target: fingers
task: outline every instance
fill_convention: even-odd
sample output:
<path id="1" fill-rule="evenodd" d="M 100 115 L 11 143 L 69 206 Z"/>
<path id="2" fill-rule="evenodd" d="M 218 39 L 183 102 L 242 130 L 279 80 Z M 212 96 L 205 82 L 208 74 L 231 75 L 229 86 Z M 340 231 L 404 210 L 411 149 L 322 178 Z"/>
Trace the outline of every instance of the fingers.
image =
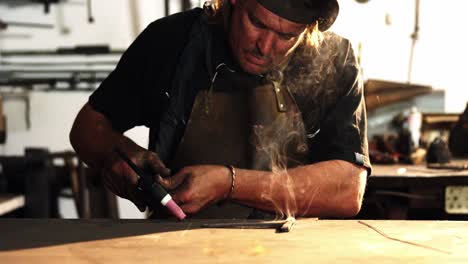
<path id="1" fill-rule="evenodd" d="M 113 193 L 118 196 L 122 197 L 123 195 L 122 189 L 119 185 L 113 178 L 110 173 L 105 170 L 101 170 L 100 174 L 101 174 L 104 186 L 108 189 Z"/>
<path id="2" fill-rule="evenodd" d="M 120 197 L 125 198 L 133 202 L 141 212 L 146 211 L 146 204 L 143 195 L 137 188 L 139 177 L 133 169 L 123 160 L 119 158 L 110 159 L 104 178 L 104 182 L 107 188 Z M 143 170 L 146 170 L 154 175 L 160 175 L 163 177 L 170 177 L 170 171 L 159 158 L 157 154 L 146 150 L 142 150 L 135 152 L 130 152 L 134 154 L 128 156 L 135 164 Z M 169 187 L 173 186 L 177 186 L 180 184 L 170 184 Z"/>
<path id="3" fill-rule="evenodd" d="M 193 214 L 199 211 L 201 208 L 200 204 L 196 195 L 194 195 L 192 190 L 186 185 L 182 185 L 181 187 L 171 194 L 173 201 L 178 204 L 184 212 L 189 214 Z"/>
<path id="4" fill-rule="evenodd" d="M 200 211 L 200 209 L 201 209 L 199 205 L 194 203 L 186 203 L 188 204 L 184 204 L 180 205 L 180 207 L 184 213 L 190 214 L 194 214 Z"/>
<path id="5" fill-rule="evenodd" d="M 126 192 L 126 197 L 123 197 L 133 202 L 138 209 L 142 212 L 146 211 L 146 207 L 147 207 L 144 201 L 142 193 L 139 191 L 137 186 L 139 178 L 137 175 L 133 174 L 132 175 L 124 176 L 124 186 L 123 187 Z"/>
<path id="6" fill-rule="evenodd" d="M 188 188 L 184 187 L 182 187 L 175 191 L 176 192 L 171 193 L 172 198 L 177 204 L 181 205 L 186 203 L 190 203 L 192 200 L 192 198 L 189 192 L 188 193 Z"/>
<path id="7" fill-rule="evenodd" d="M 160 175 L 163 177 L 169 177 L 171 173 L 170 169 L 168 169 L 155 153 L 152 153 L 147 157 L 146 162 L 146 167 L 155 175 Z"/>
<path id="8" fill-rule="evenodd" d="M 136 184 L 139 178 L 134 175 L 128 176 L 120 176 L 104 170 L 102 171 L 103 181 L 104 185 L 112 192 L 118 196 L 129 200 L 134 203 L 141 213 L 142 212 L 146 211 L 146 205 L 142 196 L 141 192 L 138 191 Z"/>
<path id="9" fill-rule="evenodd" d="M 192 214 L 199 212 L 203 207 L 207 205 L 206 202 L 201 201 L 203 200 L 194 190 L 190 188 L 189 184 L 182 184 L 176 191 L 171 194 L 171 195 L 173 199 L 181 208 L 185 213 Z"/>
<path id="10" fill-rule="evenodd" d="M 158 177 L 157 180 L 166 190 L 173 190 L 179 187 L 186 179 L 186 178 L 190 176 L 190 173 L 186 173 L 186 172 L 182 170 L 171 177 L 164 178 L 162 177 Z"/>

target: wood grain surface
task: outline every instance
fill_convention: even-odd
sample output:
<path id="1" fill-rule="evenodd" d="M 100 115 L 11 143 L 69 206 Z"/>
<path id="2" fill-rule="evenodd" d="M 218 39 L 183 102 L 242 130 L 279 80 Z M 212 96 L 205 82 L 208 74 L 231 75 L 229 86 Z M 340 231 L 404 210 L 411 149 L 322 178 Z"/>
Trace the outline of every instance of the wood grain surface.
<path id="1" fill-rule="evenodd" d="M 202 224 L 220 222 L 214 221 L 157 222 L 150 220 L 43 220 L 0 219 L 0 263 L 171 263 L 380 263 L 468 263 L 468 222 L 442 221 L 398 221 L 366 220 L 362 222 L 354 220 L 311 220 L 301 219 L 297 221 L 293 230 L 288 233 L 276 233 L 274 229 L 222 229 L 200 228 Z"/>

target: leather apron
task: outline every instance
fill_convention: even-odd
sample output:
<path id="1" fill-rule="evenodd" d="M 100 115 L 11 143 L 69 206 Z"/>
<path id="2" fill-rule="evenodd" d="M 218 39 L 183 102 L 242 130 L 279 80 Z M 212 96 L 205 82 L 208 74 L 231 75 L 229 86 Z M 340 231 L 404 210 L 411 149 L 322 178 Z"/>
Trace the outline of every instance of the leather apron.
<path id="1" fill-rule="evenodd" d="M 297 106 L 290 92 L 286 89 L 282 89 L 278 83 L 265 78 L 232 71 L 227 66 L 219 64 L 209 89 L 199 91 L 194 102 L 191 113 L 182 139 L 169 166 L 175 170 L 188 166 L 205 164 L 230 165 L 244 169 L 267 170 L 284 169 L 298 166 L 307 162 L 306 155 L 307 151 L 303 121 Z M 191 218 L 255 218 L 254 215 L 260 215 L 251 208 L 230 202 L 226 202 L 221 205 L 214 205 L 204 209 L 199 213 L 191 216 Z"/>

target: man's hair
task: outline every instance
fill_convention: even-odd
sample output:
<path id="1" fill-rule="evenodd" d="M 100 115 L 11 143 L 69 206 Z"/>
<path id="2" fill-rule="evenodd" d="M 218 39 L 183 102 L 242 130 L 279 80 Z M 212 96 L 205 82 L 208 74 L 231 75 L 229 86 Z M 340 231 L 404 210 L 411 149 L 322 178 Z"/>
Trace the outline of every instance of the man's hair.
<path id="1" fill-rule="evenodd" d="M 317 49 L 323 41 L 324 37 L 321 31 L 319 31 L 318 26 L 318 22 L 315 22 L 315 23 L 308 25 L 305 32 L 304 36 L 304 40 L 303 40 L 307 46 L 316 48 Z M 211 2 L 212 15 L 216 16 L 219 15 L 231 15 L 229 14 L 222 14 L 222 12 L 229 12 L 225 10 L 230 10 L 229 8 L 225 9 L 223 9 L 224 4 L 225 5 L 230 5 L 230 3 L 226 0 L 213 0 L 207 2 Z"/>

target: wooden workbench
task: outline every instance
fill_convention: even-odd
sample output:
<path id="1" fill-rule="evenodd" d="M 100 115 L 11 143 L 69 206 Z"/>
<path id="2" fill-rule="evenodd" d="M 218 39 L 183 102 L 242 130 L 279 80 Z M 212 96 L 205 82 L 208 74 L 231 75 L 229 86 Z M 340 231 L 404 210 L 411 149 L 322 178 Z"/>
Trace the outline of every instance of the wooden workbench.
<path id="1" fill-rule="evenodd" d="M 439 169 L 428 169 L 425 164 L 417 165 L 396 164 L 392 165 L 373 165 L 372 175 L 369 179 L 368 184 L 369 187 L 390 187 L 395 188 L 404 187 L 402 188 L 410 187 L 433 186 L 460 185 L 468 185 L 468 170 L 463 170 L 459 171 L 455 170 Z M 468 160 L 464 159 L 465 160 L 457 160 L 453 161 L 453 164 L 468 164 Z"/>
<path id="2" fill-rule="evenodd" d="M 461 211 L 468 211 L 464 209 L 456 214 L 452 212 L 451 204 L 446 202 L 446 189 L 456 187 L 464 187 L 468 186 L 468 170 L 428 169 L 425 164 L 418 165 L 396 164 L 394 165 L 373 165 L 372 175 L 368 178 L 363 207 L 359 216 L 360 218 L 381 219 L 396 219 L 400 220 L 411 219 L 435 219 L 468 220 L 468 214 Z M 451 162 L 458 165 L 468 164 L 468 160 L 459 159 Z"/>
<path id="3" fill-rule="evenodd" d="M 363 220 L 364 224 L 356 220 L 299 220 L 292 231 L 288 233 L 277 233 L 272 229 L 202 229 L 200 224 L 214 221 L 187 221 L 178 223 L 164 222 L 156 222 L 149 220 L 43 220 L 0 219 L 0 263 L 185 263 L 352 263 L 464 263 L 468 263 L 468 222 L 442 221 L 379 221 Z"/>

